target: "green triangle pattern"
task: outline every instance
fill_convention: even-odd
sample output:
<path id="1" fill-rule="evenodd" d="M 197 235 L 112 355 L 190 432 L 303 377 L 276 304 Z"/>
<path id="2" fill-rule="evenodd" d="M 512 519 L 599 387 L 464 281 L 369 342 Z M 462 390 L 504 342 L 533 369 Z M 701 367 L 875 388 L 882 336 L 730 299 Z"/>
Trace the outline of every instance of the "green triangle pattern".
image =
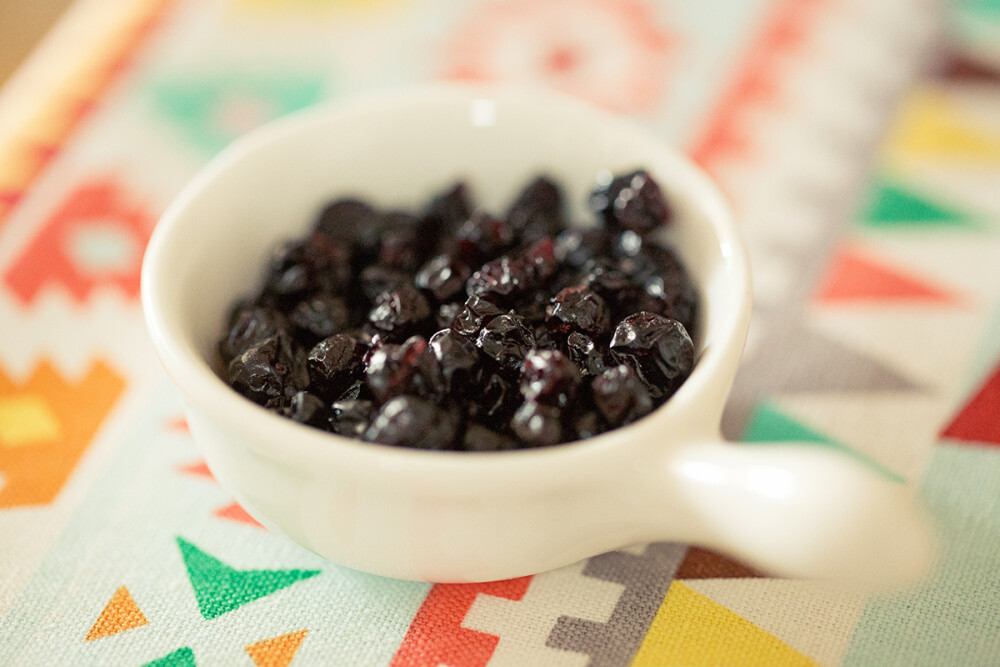
<path id="1" fill-rule="evenodd" d="M 238 570 L 209 555 L 184 539 L 177 537 L 178 542 L 198 604 L 200 612 L 205 619 L 210 620 L 300 581 L 318 575 L 320 570 Z"/>
<path id="2" fill-rule="evenodd" d="M 173 80 L 165 80 L 153 84 L 152 97 L 155 109 L 170 122 L 180 127 L 190 140 L 205 150 L 213 153 L 224 147 L 249 127 L 235 128 L 225 126 L 225 107 L 230 104 L 241 105 L 258 117 L 253 119 L 255 125 L 312 105 L 323 97 L 323 83 L 321 79 L 305 75 L 286 74 L 274 76 L 236 72 Z"/>
<path id="3" fill-rule="evenodd" d="M 826 447 L 846 453 L 888 479 L 903 483 L 905 479 L 893 471 L 863 454 L 812 429 L 777 409 L 771 402 L 761 402 L 755 408 L 741 439 L 745 442 L 762 444 L 775 443 L 802 442 Z"/>
<path id="4" fill-rule="evenodd" d="M 874 184 L 861 220 L 864 225 L 877 228 L 903 226 L 945 226 L 950 227 L 969 224 L 969 219 L 966 214 L 947 208 L 902 186 L 885 182 L 880 182 Z"/>
<path id="5" fill-rule="evenodd" d="M 193 650 L 189 647 L 183 647 L 172 652 L 162 657 L 144 664 L 142 667 L 196 667 Z"/>

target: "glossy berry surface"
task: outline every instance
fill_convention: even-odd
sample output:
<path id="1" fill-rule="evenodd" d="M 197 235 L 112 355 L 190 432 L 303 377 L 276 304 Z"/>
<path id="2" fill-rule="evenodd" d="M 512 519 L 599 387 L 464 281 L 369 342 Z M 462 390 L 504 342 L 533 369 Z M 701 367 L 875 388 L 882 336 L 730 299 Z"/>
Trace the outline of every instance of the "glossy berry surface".
<path id="1" fill-rule="evenodd" d="M 592 386 L 594 404 L 609 426 L 616 427 L 630 423 L 652 411 L 653 407 L 653 400 L 647 388 L 630 366 L 623 364 L 607 370 L 594 380 Z"/>
<path id="2" fill-rule="evenodd" d="M 459 414 L 454 407 L 440 407 L 430 400 L 414 396 L 405 395 L 392 398 L 381 407 L 364 433 L 364 439 L 374 442 L 390 445 L 437 450 L 452 449 L 458 434 L 460 423 Z"/>
<path id="3" fill-rule="evenodd" d="M 393 446 L 484 452 L 546 446 L 592 437 L 640 419 L 667 400 L 693 369 L 693 332 L 699 313 L 698 293 L 676 251 L 662 240 L 659 230 L 670 225 L 670 206 L 649 174 L 642 169 L 600 180 L 589 201 L 597 226 L 571 218 L 561 186 L 544 174 L 527 182 L 499 213 L 478 206 L 470 186 L 460 182 L 441 188 L 413 211 L 384 209 L 359 199 L 341 198 L 324 207 L 307 233 L 278 245 L 262 270 L 261 290 L 236 304 L 217 341 L 220 374 L 237 392 L 282 417 L 339 435 Z"/>
<path id="4" fill-rule="evenodd" d="M 672 394 L 693 369 L 694 345 L 684 326 L 676 320 L 648 312 L 640 312 L 624 319 L 616 329 L 610 345 L 611 356 L 618 361 L 629 365 L 646 385 L 653 396 L 658 398 Z"/>

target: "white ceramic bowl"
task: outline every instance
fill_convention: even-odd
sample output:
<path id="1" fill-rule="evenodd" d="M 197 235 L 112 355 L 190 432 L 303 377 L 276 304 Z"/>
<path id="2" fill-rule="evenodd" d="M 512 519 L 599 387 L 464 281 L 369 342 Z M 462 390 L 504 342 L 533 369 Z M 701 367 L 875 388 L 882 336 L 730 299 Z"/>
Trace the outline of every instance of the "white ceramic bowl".
<path id="1" fill-rule="evenodd" d="M 628 122 L 551 94 L 486 88 L 431 87 L 374 95 L 307 111 L 251 132 L 214 159 L 179 196 L 157 225 L 144 260 L 142 302 L 158 355 L 184 397 L 191 431 L 218 480 L 260 522 L 330 560 L 371 573 L 443 583 L 492 580 L 540 572 L 630 544 L 662 540 L 689 541 L 722 550 L 776 574 L 799 576 L 857 574 L 911 576 L 925 565 L 928 541 L 924 522 L 907 488 L 882 478 L 847 457 L 820 448 L 734 445 L 721 442 L 718 426 L 747 333 L 751 295 L 747 257 L 729 209 L 713 184 L 683 156 Z M 458 178 L 469 181 L 482 204 L 499 211 L 529 178 L 544 171 L 563 183 L 576 218 L 589 219 L 582 206 L 600 170 L 621 171 L 642 166 L 654 173 L 678 214 L 668 238 L 678 246 L 703 297 L 697 363 L 694 373 L 665 405 L 636 423 L 589 440 L 549 448 L 486 454 L 408 450 L 350 440 L 283 420 L 239 396 L 215 375 L 210 364 L 230 304 L 256 288 L 267 253 L 279 241 L 303 233 L 325 201 L 348 194 L 366 197 L 383 206 L 414 208 Z"/>

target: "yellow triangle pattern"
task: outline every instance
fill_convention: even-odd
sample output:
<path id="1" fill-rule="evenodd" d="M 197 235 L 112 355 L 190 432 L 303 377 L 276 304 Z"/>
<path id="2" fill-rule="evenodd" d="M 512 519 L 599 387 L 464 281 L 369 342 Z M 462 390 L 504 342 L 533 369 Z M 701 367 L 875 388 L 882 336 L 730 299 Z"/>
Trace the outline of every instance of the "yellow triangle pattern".
<path id="1" fill-rule="evenodd" d="M 1000 163 L 1000 136 L 975 126 L 973 121 L 940 91 L 923 90 L 916 93 L 905 102 L 887 141 L 889 155 L 898 159 L 931 158 L 953 158 L 993 164 Z"/>
<path id="2" fill-rule="evenodd" d="M 756 667 L 760 665 L 775 667 L 817 667 L 818 663 L 795 650 L 747 620 L 697 592 L 679 581 L 673 581 L 633 662 L 631 667 L 712 667 L 720 665 L 731 667 Z"/>
<path id="3" fill-rule="evenodd" d="M 43 398 L 36 394 L 22 394 L 9 397 L 0 397 L 0 447 L 18 447 L 57 440 L 61 434 L 59 421 Z"/>
<path id="4" fill-rule="evenodd" d="M 121 586 L 116 591 L 101 613 L 86 636 L 84 641 L 91 641 L 126 631 L 138 627 L 146 625 L 148 621 L 125 586 Z"/>

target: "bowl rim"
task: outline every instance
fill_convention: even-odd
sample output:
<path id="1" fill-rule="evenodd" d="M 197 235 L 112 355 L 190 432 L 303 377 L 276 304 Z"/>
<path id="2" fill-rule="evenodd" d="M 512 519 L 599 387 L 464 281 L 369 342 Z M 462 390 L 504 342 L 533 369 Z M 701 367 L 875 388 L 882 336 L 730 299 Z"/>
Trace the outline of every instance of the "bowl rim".
<path id="1" fill-rule="evenodd" d="M 320 460 L 383 470 L 445 470 L 465 473 L 488 468 L 492 473 L 504 469 L 524 475 L 542 469 L 546 461 L 565 465 L 568 458 L 606 455 L 609 449 L 620 450 L 639 431 L 669 413 L 698 409 L 699 396 L 726 365 L 726 352 L 738 345 L 737 359 L 745 343 L 751 308 L 750 267 L 746 249 L 727 198 L 702 169 L 651 131 L 626 118 L 616 116 L 568 96 L 533 87 L 502 84 L 422 84 L 364 93 L 322 103 L 271 121 L 242 135 L 205 164 L 177 195 L 157 222 L 144 254 L 141 272 L 141 302 L 148 330 L 161 363 L 183 395 L 188 411 L 204 411 L 195 405 L 212 405 L 212 411 L 229 415 L 228 421 L 243 422 L 265 436 L 273 458 Z M 719 242 L 729 285 L 744 294 L 738 309 L 697 360 L 694 371 L 669 400 L 642 419 L 591 438 L 551 446 L 498 452 L 473 452 L 395 447 L 349 438 L 303 425 L 273 414 L 236 393 L 214 371 L 163 306 L 170 241 L 187 210 L 227 170 L 253 152 L 318 125 L 334 122 L 339 116 L 371 110 L 383 110 L 387 105 L 466 104 L 478 99 L 490 99 L 501 105 L 553 106 L 592 122 L 613 126 L 614 131 L 650 144 L 686 178 L 686 188 Z M 699 436 L 710 437 L 718 432 L 718 423 L 707 423 Z"/>

